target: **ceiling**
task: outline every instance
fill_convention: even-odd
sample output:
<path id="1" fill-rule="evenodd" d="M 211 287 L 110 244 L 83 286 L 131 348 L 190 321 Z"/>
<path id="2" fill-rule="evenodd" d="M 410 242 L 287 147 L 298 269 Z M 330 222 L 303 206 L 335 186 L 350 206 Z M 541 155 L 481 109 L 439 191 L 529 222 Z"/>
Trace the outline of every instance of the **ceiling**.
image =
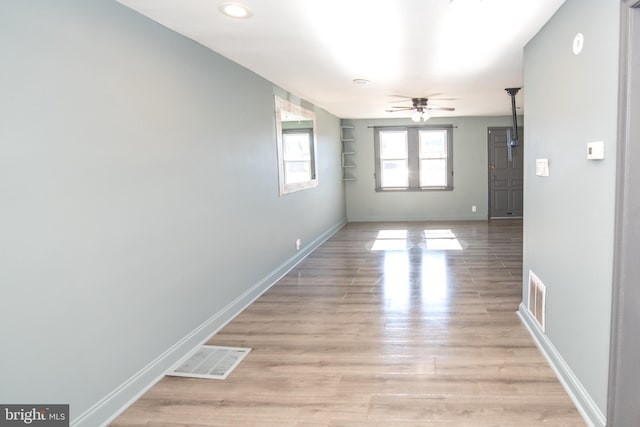
<path id="1" fill-rule="evenodd" d="M 123 4 L 169 28 L 192 39 L 251 70 L 284 89 L 342 118 L 410 117 L 411 112 L 384 112 L 392 106 L 411 105 L 410 101 L 394 96 L 431 97 L 430 104 L 456 108 L 454 112 L 436 111 L 433 116 L 509 115 L 512 101 L 503 89 L 523 85 L 523 48 L 565 0 L 237 0 L 251 9 L 249 19 L 234 19 L 222 14 L 218 7 L 225 0 L 117 0 Z M 523 90 L 516 97 L 518 107 L 522 105 Z M 369 84 L 355 84 L 353 79 L 367 79 Z"/>

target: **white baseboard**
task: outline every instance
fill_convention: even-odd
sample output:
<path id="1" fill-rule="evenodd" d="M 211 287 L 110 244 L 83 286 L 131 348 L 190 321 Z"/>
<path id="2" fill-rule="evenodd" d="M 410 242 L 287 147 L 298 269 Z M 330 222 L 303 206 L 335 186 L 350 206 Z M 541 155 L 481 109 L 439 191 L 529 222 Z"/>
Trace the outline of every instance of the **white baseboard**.
<path id="1" fill-rule="evenodd" d="M 164 376 L 173 366 L 192 352 L 194 348 L 198 347 L 207 341 L 234 318 L 318 247 L 332 236 L 346 224 L 346 218 L 330 228 L 284 263 L 279 266 L 257 283 L 178 342 L 86 411 L 71 421 L 70 426 L 75 427 L 83 427 L 106 426 L 138 399 Z"/>
<path id="2" fill-rule="evenodd" d="M 589 426 L 594 427 L 606 427 L 606 417 L 598 407 L 572 370 L 546 335 L 541 331 L 536 322 L 524 305 L 521 303 L 517 312 L 518 315 L 554 371 L 559 380 L 576 406 L 577 409 Z"/>

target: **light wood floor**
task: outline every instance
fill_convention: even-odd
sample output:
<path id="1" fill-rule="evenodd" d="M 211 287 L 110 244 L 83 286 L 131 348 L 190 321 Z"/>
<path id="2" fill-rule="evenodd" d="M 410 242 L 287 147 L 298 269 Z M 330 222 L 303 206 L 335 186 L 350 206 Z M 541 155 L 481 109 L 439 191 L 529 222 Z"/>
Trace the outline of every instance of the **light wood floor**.
<path id="1" fill-rule="evenodd" d="M 510 426 L 585 426 L 584 422 L 515 313 L 521 298 L 522 222 L 513 220 L 488 222 L 420 223 L 349 223 L 209 341 L 213 345 L 249 347 L 253 350 L 225 381 L 165 377 L 115 421 L 113 426 L 226 426 L 331 427 Z"/>

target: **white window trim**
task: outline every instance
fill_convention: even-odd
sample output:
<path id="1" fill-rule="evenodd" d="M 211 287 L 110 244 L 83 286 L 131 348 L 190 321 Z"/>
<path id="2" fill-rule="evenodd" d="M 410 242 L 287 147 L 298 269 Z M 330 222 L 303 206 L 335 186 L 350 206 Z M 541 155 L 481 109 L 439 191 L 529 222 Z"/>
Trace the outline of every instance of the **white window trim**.
<path id="1" fill-rule="evenodd" d="M 375 192 L 420 191 L 453 191 L 453 125 L 423 125 L 421 126 L 386 126 L 374 127 Z M 404 130 L 408 131 L 410 136 L 408 141 L 409 159 L 409 183 L 408 187 L 381 187 L 382 177 L 380 151 L 380 140 L 379 135 L 380 131 L 401 131 Z M 419 148 L 419 139 L 418 134 L 420 130 L 446 130 L 447 134 L 447 182 L 445 186 L 438 186 L 420 187 L 419 165 L 420 163 Z"/>
<path id="2" fill-rule="evenodd" d="M 318 176 L 317 153 L 316 135 L 315 128 L 315 112 L 275 95 L 275 102 L 276 130 L 278 168 L 279 192 L 280 196 L 307 189 L 317 187 L 319 183 Z M 288 114 L 294 115 L 303 118 L 312 122 L 311 160 L 311 179 L 303 182 L 289 183 L 285 183 L 285 168 L 283 138 L 283 127 L 282 122 Z"/>

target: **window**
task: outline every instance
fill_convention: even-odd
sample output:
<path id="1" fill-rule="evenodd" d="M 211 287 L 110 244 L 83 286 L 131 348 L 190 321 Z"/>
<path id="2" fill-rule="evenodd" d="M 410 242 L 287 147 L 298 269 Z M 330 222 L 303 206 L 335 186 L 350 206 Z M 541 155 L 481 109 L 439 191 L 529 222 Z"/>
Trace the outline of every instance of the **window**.
<path id="1" fill-rule="evenodd" d="M 281 195 L 318 186 L 315 148 L 314 127 L 315 115 L 313 111 L 292 103 L 276 96 L 275 98 L 276 110 L 277 145 L 279 173 L 279 190 Z"/>
<path id="2" fill-rule="evenodd" d="M 447 187 L 448 180 L 447 165 L 448 156 L 447 143 L 447 130 L 440 129 L 436 130 L 418 130 L 419 140 L 419 154 L 420 188 L 435 187 Z"/>
<path id="3" fill-rule="evenodd" d="M 398 127 L 379 127 L 374 129 L 374 137 L 376 157 L 376 191 L 388 191 L 453 190 L 452 135 L 452 125 L 444 126 Z"/>
<path id="4" fill-rule="evenodd" d="M 311 129 L 282 129 L 283 147 L 284 177 L 285 184 L 295 184 L 312 180 L 313 176 L 312 172 L 313 158 L 312 154 L 313 140 L 313 134 Z"/>
<path id="5" fill-rule="evenodd" d="M 381 187 L 391 187 L 408 187 L 408 148 L 407 131 L 389 131 L 380 133 L 380 165 L 382 170 L 381 179 Z"/>

